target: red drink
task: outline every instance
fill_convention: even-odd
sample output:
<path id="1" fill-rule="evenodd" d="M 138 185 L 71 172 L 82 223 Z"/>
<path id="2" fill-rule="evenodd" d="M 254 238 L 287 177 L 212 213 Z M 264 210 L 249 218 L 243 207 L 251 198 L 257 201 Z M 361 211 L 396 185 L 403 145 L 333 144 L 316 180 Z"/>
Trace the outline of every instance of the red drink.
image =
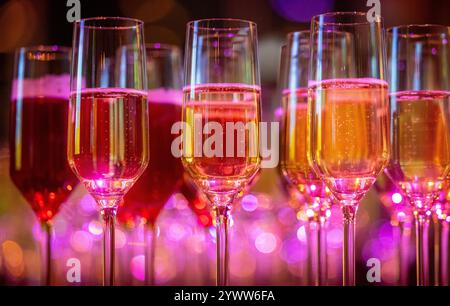
<path id="1" fill-rule="evenodd" d="M 183 161 L 188 171 L 196 182 L 200 184 L 205 191 L 220 192 L 232 192 L 243 189 L 259 168 L 259 128 L 258 124 L 260 115 L 259 105 L 260 95 L 260 87 L 252 86 L 245 86 L 233 84 L 211 84 L 184 89 L 185 111 L 183 115 L 184 120 L 191 129 L 184 138 L 184 144 Z M 204 133 L 208 123 L 214 129 L 209 133 Z M 208 140 L 215 134 L 217 142 L 212 143 Z"/>
<path id="2" fill-rule="evenodd" d="M 137 225 L 136 221 L 140 221 L 136 219 L 136 213 L 132 208 L 130 205 L 125 205 L 125 201 L 122 201 L 117 212 L 117 219 L 119 223 L 127 227 L 128 228 L 133 228 Z"/>
<path id="3" fill-rule="evenodd" d="M 126 210 L 132 211 L 144 218 L 149 222 L 153 224 L 162 209 L 172 194 L 176 191 L 182 182 L 183 168 L 180 159 L 174 157 L 171 151 L 172 142 L 178 135 L 171 135 L 171 129 L 173 124 L 181 120 L 181 92 L 174 90 L 166 90 L 160 89 L 149 91 L 148 98 L 149 104 L 150 162 L 144 173 L 126 195 L 124 206 Z"/>
<path id="4" fill-rule="evenodd" d="M 206 200 L 201 195 L 193 183 L 191 183 L 185 180 L 183 184 L 180 189 L 180 193 L 181 192 L 188 202 L 189 206 L 195 214 L 197 218 L 199 224 L 205 227 L 210 227 L 213 223 L 213 219 Z"/>
<path id="5" fill-rule="evenodd" d="M 58 211 L 60 206 L 66 199 L 77 183 L 77 179 L 71 170 L 67 161 L 67 132 L 68 98 L 45 96 L 40 96 L 18 98 L 12 100 L 10 135 L 10 151 L 11 155 L 10 174 L 14 183 L 31 206 L 41 222 L 50 221 Z"/>
<path id="6" fill-rule="evenodd" d="M 72 94 L 71 101 L 71 107 L 79 108 L 78 112 L 72 112 L 73 116 L 70 120 L 69 139 L 69 159 L 71 166 L 75 172 L 84 183 L 89 192 L 100 201 L 105 200 L 119 200 L 142 173 L 147 165 L 148 157 L 147 127 L 148 123 L 147 116 L 147 92 L 117 88 L 107 89 L 84 90 L 80 95 Z M 104 205 L 110 205 L 107 203 L 100 203 Z"/>

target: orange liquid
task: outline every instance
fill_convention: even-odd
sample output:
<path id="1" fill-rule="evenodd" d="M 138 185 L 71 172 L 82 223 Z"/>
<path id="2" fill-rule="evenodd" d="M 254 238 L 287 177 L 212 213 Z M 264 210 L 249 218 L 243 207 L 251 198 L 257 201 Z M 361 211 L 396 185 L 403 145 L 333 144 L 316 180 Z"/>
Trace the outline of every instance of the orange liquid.
<path id="1" fill-rule="evenodd" d="M 282 133 L 281 166 L 285 175 L 292 184 L 297 187 L 300 192 L 313 197 L 326 197 L 326 188 L 325 186 L 310 166 L 307 156 L 307 89 L 299 89 L 295 91 L 287 91 L 283 93 L 282 101 L 285 106 L 286 111 L 284 115 L 284 121 Z"/>
<path id="2" fill-rule="evenodd" d="M 448 170 L 450 149 L 448 136 L 449 132 L 448 122 L 450 98 L 450 92 L 434 91 L 412 91 L 410 92 L 401 92 L 391 95 L 391 102 L 394 107 L 393 116 L 393 128 L 392 161 L 388 168 L 388 174 L 411 200 L 417 200 L 421 202 L 429 198 L 428 203 L 423 203 L 418 205 L 431 205 L 434 198 L 443 187 L 443 181 Z"/>
<path id="3" fill-rule="evenodd" d="M 259 131 L 258 126 L 260 115 L 259 107 L 260 103 L 260 92 L 259 88 L 228 84 L 218 84 L 213 86 L 209 85 L 184 89 L 184 100 L 185 106 L 182 119 L 191 127 L 191 132 L 185 133 L 184 140 L 184 151 L 182 160 L 185 167 L 194 180 L 199 184 L 204 191 L 221 192 L 234 192 L 242 190 L 259 168 Z M 214 124 L 222 131 L 213 131 L 200 135 L 208 123 Z M 242 124 L 244 128 L 233 133 L 226 124 Z M 208 138 L 217 135 L 217 141 L 208 146 Z M 227 130 L 231 136 L 231 141 L 227 141 Z M 219 150 L 215 152 L 208 152 L 208 148 Z"/>
<path id="4" fill-rule="evenodd" d="M 387 83 L 379 80 L 369 79 L 339 79 L 324 81 L 309 88 L 309 96 L 310 144 L 309 157 L 316 168 L 317 173 L 322 177 L 335 196 L 340 200 L 360 200 L 372 185 L 379 173 L 383 170 L 389 159 L 388 132 L 388 90 Z"/>

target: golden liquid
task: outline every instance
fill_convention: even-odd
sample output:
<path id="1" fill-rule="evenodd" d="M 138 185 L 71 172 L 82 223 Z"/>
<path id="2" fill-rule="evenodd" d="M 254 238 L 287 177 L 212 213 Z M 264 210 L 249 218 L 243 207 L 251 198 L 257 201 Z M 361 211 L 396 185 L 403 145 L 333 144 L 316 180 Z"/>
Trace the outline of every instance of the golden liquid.
<path id="1" fill-rule="evenodd" d="M 281 165 L 284 173 L 292 184 L 301 192 L 311 196 L 326 197 L 326 188 L 310 166 L 307 156 L 307 89 L 300 89 L 295 91 L 287 91 L 283 93 L 282 102 L 286 110 L 284 114 L 282 134 Z"/>
<path id="2" fill-rule="evenodd" d="M 260 92 L 259 88 L 225 84 L 218 84 L 213 86 L 201 86 L 184 90 L 184 102 L 183 119 L 190 128 L 190 132 L 185 133 L 184 141 L 183 164 L 195 181 L 207 192 L 218 192 L 223 193 L 241 191 L 258 171 L 260 162 L 259 151 L 259 144 Z M 203 133 L 200 139 L 198 131 L 204 131 L 206 123 L 216 123 L 222 132 L 212 131 L 208 134 Z M 218 136 L 214 145 L 209 146 L 207 139 L 214 134 Z M 245 128 L 236 130 L 230 130 L 227 124 L 240 125 Z M 218 149 L 214 152 L 206 152 L 207 148 Z M 232 136 L 231 141 L 227 141 L 227 133 Z"/>
<path id="3" fill-rule="evenodd" d="M 448 170 L 449 162 L 449 114 L 450 92 L 434 91 L 412 91 L 408 92 L 401 92 L 391 95 L 391 103 L 393 107 L 393 127 L 392 160 L 388 169 L 388 174 L 411 199 L 431 200 L 442 187 L 443 180 Z"/>
<path id="4" fill-rule="evenodd" d="M 365 193 L 371 186 L 388 161 L 389 156 L 388 135 L 388 88 L 386 83 L 378 80 L 368 79 L 341 79 L 324 81 L 314 86 L 309 89 L 309 117 L 310 125 L 308 154 L 311 162 L 334 194 L 340 200 L 360 200 Z"/>

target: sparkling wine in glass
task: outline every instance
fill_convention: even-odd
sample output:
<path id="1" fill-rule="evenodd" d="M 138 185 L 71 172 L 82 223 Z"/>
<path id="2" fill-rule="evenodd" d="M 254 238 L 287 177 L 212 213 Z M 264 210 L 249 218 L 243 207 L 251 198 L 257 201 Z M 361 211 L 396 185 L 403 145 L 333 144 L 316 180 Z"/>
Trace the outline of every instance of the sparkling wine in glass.
<path id="1" fill-rule="evenodd" d="M 209 199 L 216 218 L 217 240 L 217 285 L 228 285 L 228 231 L 230 210 L 238 194 L 244 190 L 258 170 L 260 164 L 259 145 L 260 97 L 261 95 L 257 57 L 257 47 L 256 24 L 248 21 L 228 19 L 207 19 L 190 22 L 187 26 L 187 37 L 185 57 L 185 86 L 183 90 L 183 121 L 186 126 L 183 136 L 183 165 L 193 180 Z"/>
<path id="2" fill-rule="evenodd" d="M 71 170 L 67 161 L 66 149 L 67 145 L 67 123 L 69 103 L 70 68 L 70 49 L 56 46 L 37 46 L 39 47 L 21 48 L 16 52 L 15 69 L 12 91 L 10 118 L 10 176 L 15 185 L 31 206 L 46 233 L 46 243 L 42 248 L 45 260 L 43 266 L 43 281 L 46 285 L 50 285 L 52 280 L 52 220 L 77 184 L 77 179 Z"/>
<path id="3" fill-rule="evenodd" d="M 416 229 L 416 245 L 417 285 L 428 285 L 430 281 L 429 268 L 428 235 L 432 207 L 439 194 L 446 188 L 445 184 L 450 160 L 449 129 L 450 82 L 448 76 L 450 72 L 449 50 L 448 43 L 450 36 L 450 28 L 445 26 L 423 25 L 410 25 L 391 28 L 388 32 L 390 72 L 391 134 L 392 155 L 386 173 L 406 196 L 413 207 Z"/>
<path id="4" fill-rule="evenodd" d="M 156 43 L 146 45 L 148 91 L 149 127 L 150 135 L 156 135 L 150 138 L 150 149 L 151 162 L 145 171 L 124 198 L 124 207 L 132 212 L 143 220 L 146 243 L 146 264 L 145 283 L 149 285 L 154 284 L 154 263 L 156 239 L 155 223 L 162 209 L 171 196 L 181 186 L 184 170 L 180 159 L 175 157 L 172 153 L 172 143 L 176 136 L 171 133 L 172 126 L 181 120 L 182 84 L 181 52 L 176 46 Z"/>
<path id="5" fill-rule="evenodd" d="M 115 233 L 114 228 L 117 209 L 124 196 L 144 171 L 149 161 L 148 108 L 148 98 L 146 74 L 145 48 L 143 38 L 143 22 L 135 19 L 112 17 L 84 18 L 74 24 L 71 85 L 68 138 L 68 158 L 71 168 L 98 204 L 105 223 L 104 244 L 103 285 L 114 285 L 114 265 Z M 124 47 L 132 50 L 131 54 L 123 51 Z"/>
<path id="6" fill-rule="evenodd" d="M 315 172 L 330 190 L 342 208 L 344 225 L 343 254 L 343 285 L 355 285 L 355 218 L 359 202 L 375 181 L 377 177 L 387 164 L 389 157 L 388 134 L 388 88 L 385 75 L 384 41 L 382 21 L 378 19 L 370 23 L 366 17 L 366 13 L 354 12 L 350 13 L 331 13 L 315 16 L 311 22 L 311 59 L 308 92 L 308 159 Z M 349 38 L 349 44 L 342 46 L 327 43 L 344 35 Z"/>
<path id="7" fill-rule="evenodd" d="M 326 229 L 327 213 L 331 202 L 329 198 L 329 190 L 316 174 L 308 162 L 307 155 L 307 130 L 308 80 L 310 31 L 288 33 L 286 49 L 281 53 L 283 58 L 280 77 L 281 83 L 283 114 L 281 136 L 281 167 L 283 173 L 292 186 L 298 190 L 306 199 L 306 204 L 304 208 L 306 212 L 308 228 L 308 278 L 311 284 L 322 285 L 326 283 L 327 276 L 326 245 Z"/>

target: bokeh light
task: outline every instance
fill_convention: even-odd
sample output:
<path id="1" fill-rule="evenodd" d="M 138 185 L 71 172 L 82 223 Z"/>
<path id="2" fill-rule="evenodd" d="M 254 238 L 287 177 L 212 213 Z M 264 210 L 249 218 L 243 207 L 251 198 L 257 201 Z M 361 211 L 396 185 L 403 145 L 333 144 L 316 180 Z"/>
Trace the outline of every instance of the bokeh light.
<path id="1" fill-rule="evenodd" d="M 393 203 L 398 204 L 400 204 L 401 203 L 403 199 L 400 193 L 396 192 L 397 193 L 393 193 L 391 197 Z"/>
<path id="2" fill-rule="evenodd" d="M 257 236 L 257 237 L 255 241 L 255 246 L 258 251 L 262 253 L 267 254 L 272 253 L 277 247 L 277 238 L 271 233 L 262 233 Z"/>
<path id="3" fill-rule="evenodd" d="M 87 252 L 91 250 L 92 244 L 92 239 L 89 233 L 85 231 L 81 230 L 73 233 L 70 240 L 71 245 L 74 250 L 81 253 Z"/>
<path id="4" fill-rule="evenodd" d="M 258 199 L 252 194 L 247 194 L 249 195 L 245 195 L 241 200 L 241 206 L 245 211 L 249 212 L 253 212 L 258 206 Z"/>

